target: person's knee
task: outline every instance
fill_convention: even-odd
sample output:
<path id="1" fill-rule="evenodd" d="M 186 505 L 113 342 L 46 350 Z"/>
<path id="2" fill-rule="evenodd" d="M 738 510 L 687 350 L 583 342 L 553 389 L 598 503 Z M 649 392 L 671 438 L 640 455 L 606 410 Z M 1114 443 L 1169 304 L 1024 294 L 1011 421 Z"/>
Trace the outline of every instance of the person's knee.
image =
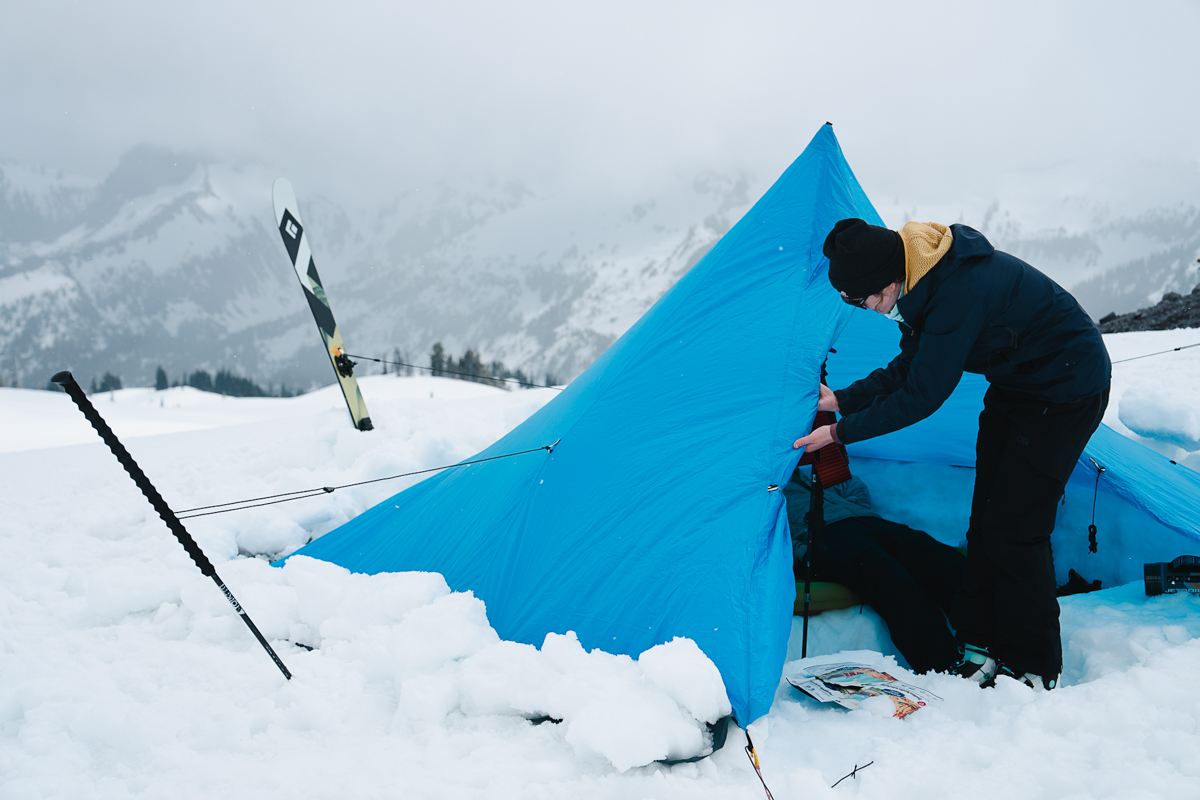
<path id="1" fill-rule="evenodd" d="M 973 539 L 968 537 L 969 545 L 979 542 L 989 549 L 996 547 L 1047 547 L 1056 522 L 1057 502 L 1051 501 L 1034 504 L 1024 503 L 1017 507 L 989 508 L 981 520 L 972 522 Z"/>

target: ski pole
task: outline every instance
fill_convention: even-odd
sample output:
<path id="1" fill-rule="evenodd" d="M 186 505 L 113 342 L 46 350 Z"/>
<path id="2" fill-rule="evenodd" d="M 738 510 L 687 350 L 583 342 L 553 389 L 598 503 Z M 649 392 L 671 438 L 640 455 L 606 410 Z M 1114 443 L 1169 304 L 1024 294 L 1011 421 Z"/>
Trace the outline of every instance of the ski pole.
<path id="1" fill-rule="evenodd" d="M 810 509 L 806 518 L 808 525 L 809 539 L 805 554 L 805 575 L 803 601 L 802 659 L 807 657 L 807 650 L 812 578 L 812 561 L 824 524 L 823 497 L 823 488 L 816 467 L 820 460 L 819 450 L 814 458 L 810 496 Z"/>
<path id="2" fill-rule="evenodd" d="M 51 380 L 62 387 L 77 406 L 145 496 L 203 574 L 210 577 L 278 667 L 286 679 L 291 680 L 291 674 L 231 592 L 217 574 L 212 564 L 131 456 L 96 410 L 69 371 L 63 371 L 54 375 Z"/>

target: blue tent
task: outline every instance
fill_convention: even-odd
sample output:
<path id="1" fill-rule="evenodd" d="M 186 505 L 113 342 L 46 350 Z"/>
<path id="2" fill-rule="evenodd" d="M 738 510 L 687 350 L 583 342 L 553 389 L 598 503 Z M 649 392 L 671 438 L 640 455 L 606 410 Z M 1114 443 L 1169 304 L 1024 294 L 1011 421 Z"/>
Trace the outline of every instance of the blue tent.
<path id="1" fill-rule="evenodd" d="M 738 224 L 624 335 L 557 397 L 476 459 L 558 443 L 551 453 L 521 456 L 447 470 L 401 493 L 298 551 L 361 572 L 420 570 L 441 572 L 454 590 L 472 590 L 486 603 L 491 623 L 503 638 L 540 645 L 547 632 L 575 631 L 584 647 L 633 655 L 678 636 L 691 637 L 721 670 L 736 717 L 745 725 L 767 712 L 777 687 L 786 650 L 795 591 L 789 531 L 780 490 L 800 455 L 790 444 L 812 424 L 821 362 L 850 312 L 827 285 L 821 248 L 826 233 L 838 219 L 854 215 L 882 224 L 842 155 L 831 126 L 824 126 L 799 158 Z"/>
<path id="2" fill-rule="evenodd" d="M 720 669 L 737 719 L 745 725 L 768 712 L 781 675 L 795 595 L 790 540 L 781 486 L 801 456 L 790 444 L 809 429 L 815 411 L 821 363 L 844 328 L 831 384 L 888 362 L 896 348 L 895 327 L 842 304 L 826 281 L 822 242 L 835 221 L 849 216 L 883 224 L 846 163 L 830 125 L 824 126 L 794 163 L 734 228 L 597 361 L 548 405 L 471 461 L 558 443 L 552 450 L 452 468 L 415 485 L 298 551 L 360 572 L 437 571 L 454 590 L 471 590 L 487 604 L 490 621 L 503 638 L 540 645 L 547 633 L 575 631 L 584 647 L 632 655 L 681 635 L 693 639 Z M 923 426 L 866 444 L 876 456 L 973 465 L 973 440 L 981 382 L 965 381 L 958 395 Z M 1175 505 L 1177 529 L 1200 530 L 1195 509 Z M 954 429 L 937 449 L 921 445 L 922 436 L 940 426 Z M 1156 513 L 1172 503 L 1146 498 L 1146 509 Z M 1200 497 L 1200 483 L 1179 489 Z M 1124 447 L 1107 436 L 1102 446 Z"/>

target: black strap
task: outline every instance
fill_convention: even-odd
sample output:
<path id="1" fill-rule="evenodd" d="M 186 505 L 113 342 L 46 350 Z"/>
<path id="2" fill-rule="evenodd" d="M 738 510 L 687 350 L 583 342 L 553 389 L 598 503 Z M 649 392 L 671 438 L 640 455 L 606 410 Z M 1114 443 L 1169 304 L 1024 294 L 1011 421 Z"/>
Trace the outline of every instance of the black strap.
<path id="1" fill-rule="evenodd" d="M 1089 534 L 1089 553 L 1093 554 L 1098 552 L 1097 532 L 1098 530 L 1095 522 L 1095 516 L 1098 497 L 1098 488 L 1101 476 L 1106 472 L 1106 468 L 1102 466 L 1094 459 L 1089 457 L 1089 462 L 1090 460 L 1097 469 L 1092 514 L 1092 521 L 1088 528 Z"/>
<path id="2" fill-rule="evenodd" d="M 706 727 L 712 738 L 712 749 L 708 753 L 684 759 L 661 759 L 654 762 L 670 766 L 678 764 L 697 762 L 710 756 L 723 748 L 726 742 L 731 724 L 736 726 L 736 720 L 732 715 L 728 715 L 713 723 L 706 723 Z"/>

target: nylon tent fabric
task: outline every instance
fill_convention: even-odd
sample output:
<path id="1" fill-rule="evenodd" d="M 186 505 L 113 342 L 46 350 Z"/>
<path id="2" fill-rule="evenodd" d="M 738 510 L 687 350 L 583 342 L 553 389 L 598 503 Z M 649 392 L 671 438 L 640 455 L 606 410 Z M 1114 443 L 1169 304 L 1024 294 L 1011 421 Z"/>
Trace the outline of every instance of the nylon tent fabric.
<path id="1" fill-rule="evenodd" d="M 540 645 L 548 633 L 575 631 L 584 647 L 633 656 L 678 636 L 692 638 L 720 669 L 735 716 L 745 726 L 769 711 L 782 672 L 795 595 L 791 544 L 781 492 L 770 488 L 784 483 L 801 455 L 790 444 L 809 429 L 815 411 L 821 362 L 851 312 L 827 283 L 822 246 L 827 231 L 840 218 L 857 217 L 882 224 L 845 160 L 828 124 L 750 211 L 624 335 L 563 392 L 504 438 L 470 460 L 559 443 L 552 451 L 448 469 L 387 500 L 297 552 L 362 572 L 429 570 L 441 573 L 453 590 L 471 590 L 486 603 L 491 624 L 503 638 Z"/>

